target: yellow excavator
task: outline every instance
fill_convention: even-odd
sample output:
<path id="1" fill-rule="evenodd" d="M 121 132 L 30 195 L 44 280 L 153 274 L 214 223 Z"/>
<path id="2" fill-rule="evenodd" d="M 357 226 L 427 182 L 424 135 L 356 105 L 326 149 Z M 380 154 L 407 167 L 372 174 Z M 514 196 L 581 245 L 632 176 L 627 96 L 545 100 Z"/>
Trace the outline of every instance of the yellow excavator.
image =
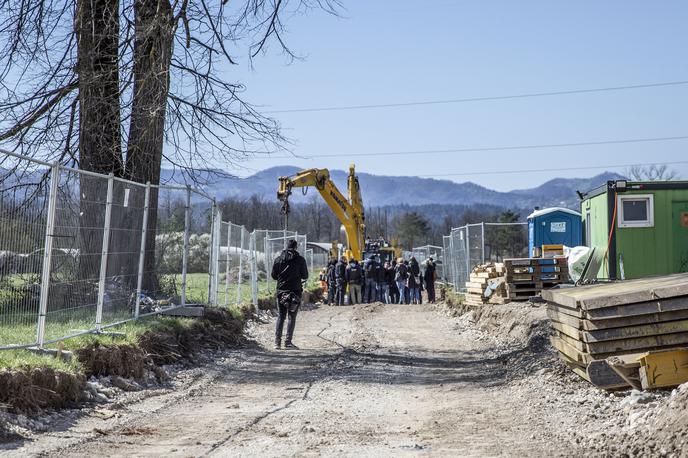
<path id="1" fill-rule="evenodd" d="M 352 163 L 349 169 L 349 174 L 347 182 L 348 199 L 341 193 L 332 180 L 328 169 L 314 169 L 304 170 L 290 177 L 280 177 L 277 197 L 283 203 L 282 212 L 285 216 L 285 228 L 288 223 L 289 207 L 289 197 L 292 192 L 292 188 L 302 188 L 315 187 L 326 203 L 338 218 L 342 225 L 346 234 L 347 241 L 345 255 L 349 259 L 363 260 L 364 256 L 374 253 L 379 254 L 384 261 L 401 255 L 401 250 L 390 245 L 383 240 L 365 241 L 365 221 L 364 208 L 358 178 L 355 173 L 355 167 Z M 333 242 L 333 251 L 337 249 L 337 242 Z M 337 257 L 335 253 L 330 252 L 330 257 Z"/>
<path id="2" fill-rule="evenodd" d="M 314 169 L 304 170 L 290 177 L 280 177 L 277 197 L 283 203 L 282 212 L 285 216 L 286 224 L 288 224 L 289 206 L 289 197 L 292 192 L 292 188 L 302 188 L 315 187 L 330 208 L 338 218 L 343 226 L 346 233 L 347 241 L 345 256 L 349 259 L 361 260 L 365 245 L 365 219 L 358 178 L 355 174 L 355 167 L 352 163 L 349 170 L 349 175 L 347 183 L 348 193 L 348 199 L 342 194 L 331 179 L 329 171 L 325 169 Z"/>

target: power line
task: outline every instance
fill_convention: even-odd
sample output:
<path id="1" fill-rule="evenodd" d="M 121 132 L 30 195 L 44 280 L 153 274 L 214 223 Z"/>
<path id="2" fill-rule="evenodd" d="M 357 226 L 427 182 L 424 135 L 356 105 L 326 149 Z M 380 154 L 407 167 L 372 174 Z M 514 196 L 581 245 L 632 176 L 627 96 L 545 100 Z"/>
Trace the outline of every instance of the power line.
<path id="1" fill-rule="evenodd" d="M 294 155 L 274 156 L 267 156 L 271 158 L 307 159 L 341 157 L 385 156 L 408 155 L 422 155 L 465 152 L 486 152 L 554 148 L 561 148 L 618 144 L 645 143 L 650 142 L 671 141 L 688 140 L 688 135 L 684 136 L 657 137 L 647 138 L 623 139 L 581 142 L 549 144 L 523 145 L 507 146 L 464 148 L 458 148 L 431 150 L 425 150 L 366 153 L 351 153 L 325 154 L 305 156 Z"/>
<path id="2" fill-rule="evenodd" d="M 558 168 L 525 169 L 517 170 L 480 171 L 474 172 L 468 172 L 439 174 L 417 175 L 420 177 L 426 178 L 449 177 L 483 175 L 511 174 L 541 172 L 561 172 L 563 168 Z M 656 165 L 679 165 L 688 164 L 688 161 L 669 161 L 667 162 L 637 163 L 633 164 L 617 164 L 593 166 L 571 167 L 566 167 L 565 170 L 584 170 L 607 169 L 615 169 L 633 167 L 640 167 Z"/>
<path id="3" fill-rule="evenodd" d="M 566 95 L 606 92 L 650 88 L 676 86 L 688 84 L 688 80 L 682 81 L 664 82 L 632 85 L 557 91 L 529 93 L 510 95 L 446 99 L 393 103 L 339 106 L 300 108 L 265 111 L 262 113 L 269 114 L 293 113 L 312 112 L 340 111 L 403 107 L 447 104 L 474 102 L 503 100 Z"/>

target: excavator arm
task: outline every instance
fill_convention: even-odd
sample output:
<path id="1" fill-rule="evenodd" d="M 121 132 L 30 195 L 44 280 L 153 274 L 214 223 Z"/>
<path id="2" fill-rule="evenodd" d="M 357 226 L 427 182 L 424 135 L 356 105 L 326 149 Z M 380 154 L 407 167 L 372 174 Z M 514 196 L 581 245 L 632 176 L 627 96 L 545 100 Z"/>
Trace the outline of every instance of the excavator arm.
<path id="1" fill-rule="evenodd" d="M 347 183 L 349 199 L 345 197 L 334 184 L 327 169 L 311 169 L 302 171 L 292 177 L 279 177 L 278 199 L 283 202 L 283 208 L 286 214 L 289 210 L 288 200 L 293 188 L 313 187 L 318 190 L 323 199 L 338 218 L 345 230 L 347 238 L 347 250 L 346 254 L 349 259 L 354 258 L 358 260 L 362 259 L 365 243 L 364 212 L 358 180 L 355 174 L 355 168 L 351 164 Z"/>

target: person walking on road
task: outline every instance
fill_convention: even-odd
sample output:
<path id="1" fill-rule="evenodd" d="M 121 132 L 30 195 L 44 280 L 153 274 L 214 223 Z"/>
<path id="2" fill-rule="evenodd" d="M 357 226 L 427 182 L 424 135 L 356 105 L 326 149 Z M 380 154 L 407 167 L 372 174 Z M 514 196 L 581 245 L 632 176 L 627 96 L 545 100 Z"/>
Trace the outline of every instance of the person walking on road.
<path id="1" fill-rule="evenodd" d="M 346 269 L 346 279 L 349 290 L 349 304 L 353 305 L 362 303 L 361 291 L 363 279 L 363 271 L 361 265 L 354 258 L 348 265 Z"/>
<path id="2" fill-rule="evenodd" d="M 406 284 L 408 277 L 408 270 L 402 258 L 399 258 L 395 270 L 395 280 L 399 293 L 399 298 L 398 303 L 402 305 L 405 301 L 405 294 Z"/>
<path id="3" fill-rule="evenodd" d="M 425 264 L 425 272 L 424 274 L 425 288 L 427 292 L 428 302 L 434 304 L 436 299 L 435 296 L 436 267 L 436 265 L 432 257 L 429 257 Z"/>
<path id="4" fill-rule="evenodd" d="M 301 303 L 301 298 L 303 290 L 303 282 L 307 280 L 309 276 L 306 260 L 297 252 L 297 240 L 288 240 L 287 249 L 282 252 L 275 261 L 272 268 L 271 277 L 277 282 L 276 291 L 276 296 L 278 316 L 275 337 L 275 349 L 280 349 L 285 319 L 288 317 L 287 329 L 284 349 L 294 349 L 298 348 L 292 342 L 298 309 Z"/>
<path id="5" fill-rule="evenodd" d="M 345 257 L 341 257 L 339 261 L 335 266 L 336 290 L 337 290 L 336 294 L 335 305 L 341 306 L 345 304 L 346 289 L 347 289 L 346 273 L 347 261 Z"/>

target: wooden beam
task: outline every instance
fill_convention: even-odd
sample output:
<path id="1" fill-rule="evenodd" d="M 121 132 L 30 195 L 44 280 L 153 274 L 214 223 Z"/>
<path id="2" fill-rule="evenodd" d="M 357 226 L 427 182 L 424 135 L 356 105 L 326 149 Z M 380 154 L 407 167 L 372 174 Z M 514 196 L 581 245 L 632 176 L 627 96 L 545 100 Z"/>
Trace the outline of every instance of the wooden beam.
<path id="1" fill-rule="evenodd" d="M 688 296 L 688 273 L 678 274 L 594 285 L 571 288 L 562 288 L 550 290 L 543 294 L 543 298 L 549 302 L 554 302 L 572 308 L 580 307 L 586 310 L 591 310 L 613 306 L 643 302 L 680 296 Z"/>
<path id="2" fill-rule="evenodd" d="M 688 320 L 681 320 L 677 321 L 662 322 L 633 326 L 629 326 L 607 329 L 603 329 L 591 331 L 582 331 L 582 340 L 588 343 L 626 339 L 642 337 L 650 337 L 667 334 L 672 334 L 685 332 L 688 333 Z"/>
<path id="3" fill-rule="evenodd" d="M 546 312 L 550 320 L 558 322 L 569 326 L 576 329 L 580 329 L 582 325 L 582 320 L 576 317 L 563 313 L 561 313 L 556 310 L 548 308 Z"/>
<path id="4" fill-rule="evenodd" d="M 649 301 L 639 303 L 608 307 L 591 310 L 584 312 L 586 317 L 592 320 L 624 318 L 625 317 L 672 311 L 688 310 L 688 297 L 683 296 L 675 298 Z"/>
<path id="5" fill-rule="evenodd" d="M 647 324 L 659 323 L 671 321 L 685 320 L 688 319 L 688 310 L 678 310 L 666 312 L 656 313 L 644 315 L 639 315 L 617 318 L 597 320 L 581 320 L 582 329 L 589 331 Z"/>
<path id="6" fill-rule="evenodd" d="M 683 346 L 688 344 L 688 332 L 682 332 L 680 333 L 642 337 L 620 340 L 616 340 L 590 343 L 586 343 L 583 351 L 587 348 L 587 352 L 594 355 L 598 354 L 636 351 L 643 350 L 652 350 L 658 347 L 679 346 Z"/>

